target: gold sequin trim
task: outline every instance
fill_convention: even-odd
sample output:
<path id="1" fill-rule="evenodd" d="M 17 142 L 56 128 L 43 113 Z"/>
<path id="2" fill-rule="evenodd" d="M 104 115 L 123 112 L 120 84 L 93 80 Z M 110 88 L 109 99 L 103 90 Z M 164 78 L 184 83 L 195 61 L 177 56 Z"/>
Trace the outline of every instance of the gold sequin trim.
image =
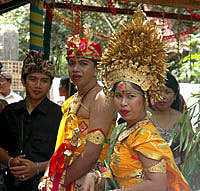
<path id="1" fill-rule="evenodd" d="M 98 145 L 99 144 L 103 144 L 105 139 L 105 137 L 103 133 L 99 130 L 97 130 L 97 131 L 89 133 L 87 136 L 86 140 L 90 141 L 91 142 Z"/>
<path id="2" fill-rule="evenodd" d="M 162 159 L 159 163 L 149 168 L 145 169 L 146 172 L 153 172 L 162 173 L 166 173 L 166 163 L 164 159 Z"/>
<path id="3" fill-rule="evenodd" d="M 127 129 L 127 127 L 124 128 L 120 134 L 118 138 L 118 142 L 121 142 L 122 141 L 135 131 L 137 129 L 141 126 L 143 126 L 151 122 L 149 120 L 152 114 L 148 111 L 147 112 L 147 117 L 142 121 L 137 122 L 134 126 Z"/>

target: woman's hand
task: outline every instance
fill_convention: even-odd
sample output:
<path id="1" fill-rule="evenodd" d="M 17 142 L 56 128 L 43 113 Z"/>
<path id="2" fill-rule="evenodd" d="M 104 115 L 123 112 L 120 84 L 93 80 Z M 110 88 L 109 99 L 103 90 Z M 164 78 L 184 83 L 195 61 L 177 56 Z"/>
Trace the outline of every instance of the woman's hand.
<path id="1" fill-rule="evenodd" d="M 85 177 L 84 181 L 81 187 L 81 191 L 94 191 L 96 179 L 96 176 L 94 172 L 89 172 L 91 173 L 88 173 Z"/>

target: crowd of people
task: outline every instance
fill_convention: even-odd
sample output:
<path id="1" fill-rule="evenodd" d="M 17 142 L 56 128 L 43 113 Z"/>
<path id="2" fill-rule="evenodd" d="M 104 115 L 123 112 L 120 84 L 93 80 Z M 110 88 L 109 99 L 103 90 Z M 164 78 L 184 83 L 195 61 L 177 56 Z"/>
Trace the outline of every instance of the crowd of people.
<path id="1" fill-rule="evenodd" d="M 88 37 L 73 36 L 66 39 L 66 54 L 68 77 L 61 78 L 59 90 L 61 96 L 65 96 L 65 101 L 61 107 L 49 100 L 48 93 L 54 78 L 54 66 L 51 61 L 43 59 L 43 52 L 32 50 L 26 53 L 21 74 L 22 82 L 26 91 L 26 98 L 17 100 L 13 103 L 5 99 L 13 91 L 7 90 L 5 95 L 2 90 L 10 88 L 11 78 L 4 70 L 0 70 L 0 92 L 4 100 L 8 102 L 0 101 L 2 109 L 0 116 L 1 131 L 0 138 L 0 163 L 6 167 L 5 183 L 7 191 L 106 191 L 110 190 L 117 191 L 167 191 L 189 191 L 190 187 L 181 172 L 181 165 L 184 159 L 184 152 L 177 152 L 175 148 L 179 140 L 175 140 L 170 148 L 169 143 L 173 129 L 177 124 L 181 115 L 183 105 L 177 80 L 167 70 L 168 65 L 166 61 L 166 47 L 159 32 L 159 27 L 154 22 L 145 20 L 145 13 L 138 7 L 134 14 L 134 18 L 123 25 L 121 31 L 115 32 L 107 44 L 107 48 L 103 54 L 100 44 L 93 41 Z M 103 86 L 99 85 L 96 77 L 99 73 Z M 122 119 L 117 126 L 117 121 L 119 113 Z"/>

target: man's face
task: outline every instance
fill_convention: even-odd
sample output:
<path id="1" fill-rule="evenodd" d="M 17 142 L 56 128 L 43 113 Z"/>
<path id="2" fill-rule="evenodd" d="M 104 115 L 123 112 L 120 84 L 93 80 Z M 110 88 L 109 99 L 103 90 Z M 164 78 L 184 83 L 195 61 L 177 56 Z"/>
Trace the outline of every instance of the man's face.
<path id="1" fill-rule="evenodd" d="M 5 95 L 3 96 L 7 96 L 9 94 L 10 90 L 11 83 L 11 79 L 8 79 L 0 77 L 0 94 Z"/>
<path id="2" fill-rule="evenodd" d="M 51 85 L 51 81 L 49 76 L 45 74 L 37 72 L 31 72 L 33 73 L 29 73 L 26 78 L 26 81 L 22 80 L 23 85 L 27 88 L 26 89 L 27 97 L 28 97 L 33 100 L 39 101 L 44 99 L 47 95 L 47 94 L 50 89 Z"/>
<path id="3" fill-rule="evenodd" d="M 83 87 L 87 85 L 92 81 L 90 80 L 96 80 L 97 72 L 97 70 L 92 61 L 88 59 L 84 58 L 79 58 L 75 57 L 68 60 L 68 69 L 69 75 L 74 84 L 78 87 Z"/>

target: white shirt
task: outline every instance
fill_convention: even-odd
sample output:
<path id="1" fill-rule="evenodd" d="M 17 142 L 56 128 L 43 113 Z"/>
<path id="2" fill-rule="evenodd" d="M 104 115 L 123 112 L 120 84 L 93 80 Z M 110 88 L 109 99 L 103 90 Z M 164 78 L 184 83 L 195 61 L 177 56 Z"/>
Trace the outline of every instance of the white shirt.
<path id="1" fill-rule="evenodd" d="M 0 99 L 6 100 L 8 103 L 8 104 L 20 101 L 21 100 L 23 100 L 23 97 L 19 95 L 11 90 L 9 94 L 6 96 L 2 96 L 4 95 L 0 94 Z"/>

